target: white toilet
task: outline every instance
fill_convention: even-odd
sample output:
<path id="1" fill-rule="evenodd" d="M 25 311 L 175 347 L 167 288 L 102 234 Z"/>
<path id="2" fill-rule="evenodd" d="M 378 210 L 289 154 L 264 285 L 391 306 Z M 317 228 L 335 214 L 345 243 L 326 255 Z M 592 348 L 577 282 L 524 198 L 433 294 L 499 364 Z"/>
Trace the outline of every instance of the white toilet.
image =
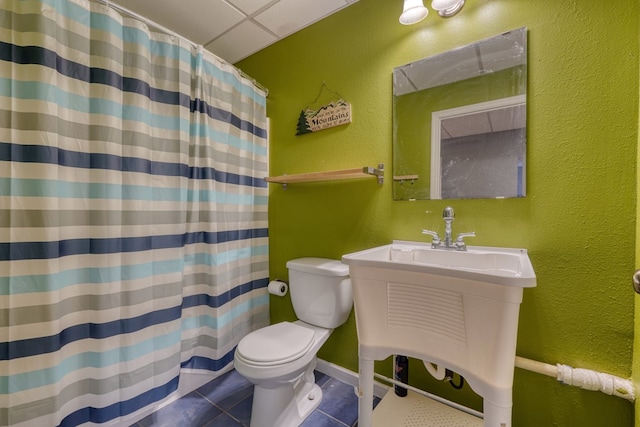
<path id="1" fill-rule="evenodd" d="M 255 331 L 242 338 L 235 351 L 234 365 L 236 370 L 255 385 L 251 421 L 251 427 L 297 427 L 322 401 L 322 390 L 315 384 L 314 371 L 316 364 L 316 354 L 334 329 L 346 321 L 352 309 L 353 299 L 348 266 L 337 260 L 318 258 L 299 258 L 286 263 L 289 270 L 289 286 L 292 303 L 298 320 L 292 323 L 284 321 Z"/>

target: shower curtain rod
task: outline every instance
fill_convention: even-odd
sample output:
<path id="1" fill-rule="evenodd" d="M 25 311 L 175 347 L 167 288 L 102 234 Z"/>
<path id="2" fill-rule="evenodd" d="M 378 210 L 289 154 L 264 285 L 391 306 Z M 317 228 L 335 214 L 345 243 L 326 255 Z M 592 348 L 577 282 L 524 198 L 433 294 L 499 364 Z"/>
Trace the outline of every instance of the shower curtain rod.
<path id="1" fill-rule="evenodd" d="M 96 0 L 99 2 L 113 9 L 126 14 L 145 23 L 149 26 L 157 29 L 165 33 L 179 38 L 195 47 L 200 45 L 175 32 L 151 20 L 109 0 Z M 241 75 L 243 77 L 253 82 L 254 85 L 265 92 L 265 96 L 268 96 L 269 90 L 243 71 L 213 53 L 208 51 L 217 58 L 235 68 Z"/>

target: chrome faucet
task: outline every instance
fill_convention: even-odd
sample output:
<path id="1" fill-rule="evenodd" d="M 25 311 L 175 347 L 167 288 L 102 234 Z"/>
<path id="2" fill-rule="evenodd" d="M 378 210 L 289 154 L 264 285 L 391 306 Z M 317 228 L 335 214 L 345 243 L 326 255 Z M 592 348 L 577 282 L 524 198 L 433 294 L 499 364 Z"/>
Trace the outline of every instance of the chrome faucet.
<path id="1" fill-rule="evenodd" d="M 455 215 L 454 211 L 452 207 L 446 207 L 443 211 L 443 218 L 445 222 L 445 233 L 444 244 L 447 248 L 451 247 L 452 243 L 452 223 L 455 219 Z"/>
<path id="2" fill-rule="evenodd" d="M 476 232 L 471 232 L 459 233 L 454 242 L 453 238 L 452 223 L 455 218 L 455 213 L 453 207 L 446 207 L 443 211 L 443 218 L 445 222 L 445 233 L 444 240 L 441 239 L 438 233 L 430 230 L 423 230 L 422 233 L 433 237 L 432 242 L 432 248 L 447 249 L 452 249 L 461 251 L 465 251 L 467 248 L 464 239 L 466 237 L 474 237 Z"/>

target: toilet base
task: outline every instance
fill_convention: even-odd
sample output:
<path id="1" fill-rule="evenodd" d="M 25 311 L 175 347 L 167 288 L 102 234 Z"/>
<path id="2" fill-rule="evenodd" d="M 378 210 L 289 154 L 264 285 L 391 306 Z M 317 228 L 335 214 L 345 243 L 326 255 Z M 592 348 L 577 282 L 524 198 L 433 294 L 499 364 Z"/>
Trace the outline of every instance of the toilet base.
<path id="1" fill-rule="evenodd" d="M 317 408 L 322 400 L 322 391 L 315 381 L 313 367 L 309 368 L 298 380 L 275 388 L 265 388 L 258 385 L 254 385 L 254 395 L 250 427 L 297 427 Z"/>

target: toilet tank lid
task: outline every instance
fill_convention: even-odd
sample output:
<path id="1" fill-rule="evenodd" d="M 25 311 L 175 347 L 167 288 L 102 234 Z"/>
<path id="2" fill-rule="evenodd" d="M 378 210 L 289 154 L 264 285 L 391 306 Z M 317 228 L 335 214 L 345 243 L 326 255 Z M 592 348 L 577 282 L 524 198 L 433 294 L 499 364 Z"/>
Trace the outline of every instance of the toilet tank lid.
<path id="1" fill-rule="evenodd" d="M 348 265 L 344 264 L 339 260 L 313 257 L 305 257 L 291 260 L 286 263 L 286 267 L 291 270 L 315 274 L 330 276 L 340 276 L 347 277 L 349 274 L 349 269 Z"/>

